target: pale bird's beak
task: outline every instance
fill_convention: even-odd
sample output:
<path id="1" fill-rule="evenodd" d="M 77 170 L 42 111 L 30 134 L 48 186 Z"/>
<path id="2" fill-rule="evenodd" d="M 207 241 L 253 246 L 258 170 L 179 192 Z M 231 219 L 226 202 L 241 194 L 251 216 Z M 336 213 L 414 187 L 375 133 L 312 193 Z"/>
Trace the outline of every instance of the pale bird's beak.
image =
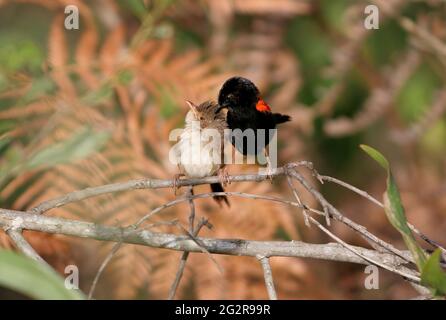
<path id="1" fill-rule="evenodd" d="M 226 109 L 227 109 L 229 108 L 225 106 L 222 106 L 218 107 L 218 108 L 215 112 L 215 114 L 218 114 L 221 110 Z"/>
<path id="2" fill-rule="evenodd" d="M 198 120 L 198 117 L 197 106 L 192 102 L 188 100 L 185 100 L 187 104 Z"/>
<path id="3" fill-rule="evenodd" d="M 216 113 L 216 114 L 220 112 L 221 110 L 226 109 L 230 111 L 232 110 L 232 106 L 229 102 L 225 102 L 225 103 L 219 106 L 215 113 Z"/>

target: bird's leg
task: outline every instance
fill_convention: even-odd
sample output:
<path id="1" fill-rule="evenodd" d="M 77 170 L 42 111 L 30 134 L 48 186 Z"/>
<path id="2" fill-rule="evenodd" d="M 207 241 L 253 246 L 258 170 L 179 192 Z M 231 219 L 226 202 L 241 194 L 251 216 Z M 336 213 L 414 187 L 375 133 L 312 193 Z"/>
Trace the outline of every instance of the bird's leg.
<path id="1" fill-rule="evenodd" d="M 221 167 L 223 168 L 218 169 L 218 176 L 220 180 L 220 183 L 224 186 L 230 184 L 230 176 L 226 169 L 226 167 Z"/>
<path id="2" fill-rule="evenodd" d="M 264 151 L 265 151 L 265 155 L 267 163 L 267 167 L 266 172 L 267 170 L 266 174 L 268 178 L 271 182 L 272 184 L 273 178 L 273 172 L 272 168 L 271 161 L 269 154 L 268 148 L 265 148 Z"/>
<path id="3" fill-rule="evenodd" d="M 184 174 L 180 173 L 179 174 L 175 174 L 173 180 L 173 187 L 174 195 L 178 194 L 177 193 L 178 187 L 178 183 L 180 179 L 180 177 L 184 176 Z"/>

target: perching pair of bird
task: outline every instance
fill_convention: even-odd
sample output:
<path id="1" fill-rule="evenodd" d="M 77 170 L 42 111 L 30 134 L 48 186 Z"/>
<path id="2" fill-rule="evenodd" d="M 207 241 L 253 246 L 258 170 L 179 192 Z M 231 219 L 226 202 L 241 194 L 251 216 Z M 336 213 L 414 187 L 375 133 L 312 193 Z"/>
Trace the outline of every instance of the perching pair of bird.
<path id="1" fill-rule="evenodd" d="M 262 145 L 263 149 L 269 144 L 271 136 L 267 134 L 260 137 L 259 132 L 267 132 L 271 129 L 275 129 L 277 125 L 291 120 L 290 116 L 277 113 L 272 113 L 270 108 L 261 97 L 258 89 L 252 81 L 242 77 L 232 77 L 225 82 L 219 92 L 218 103 L 208 101 L 196 106 L 193 102 L 186 101 L 191 109 L 186 116 L 184 130 L 181 135 L 175 155 L 181 173 L 176 176 L 175 181 L 182 175 L 192 178 L 200 178 L 213 175 L 218 172 L 221 182 L 210 184 L 212 192 L 224 192 L 222 184 L 226 184 L 228 177 L 224 169 L 223 150 L 225 136 L 224 133 L 225 129 L 232 129 L 231 142 L 237 150 L 245 155 L 250 154 L 257 154 L 264 151 L 257 147 Z M 201 135 L 204 129 L 213 129 L 218 135 L 219 139 L 209 143 L 208 138 Z M 253 129 L 255 141 L 249 141 L 252 145 L 245 144 L 243 131 Z M 229 207 L 229 202 L 226 196 L 215 196 L 214 198 L 220 205 L 223 200 Z M 218 148 L 220 153 L 216 160 L 214 152 Z M 257 140 L 261 138 L 265 139 L 258 145 Z M 222 109 L 228 109 L 225 115 Z M 266 131 L 257 131 L 262 128 Z"/>

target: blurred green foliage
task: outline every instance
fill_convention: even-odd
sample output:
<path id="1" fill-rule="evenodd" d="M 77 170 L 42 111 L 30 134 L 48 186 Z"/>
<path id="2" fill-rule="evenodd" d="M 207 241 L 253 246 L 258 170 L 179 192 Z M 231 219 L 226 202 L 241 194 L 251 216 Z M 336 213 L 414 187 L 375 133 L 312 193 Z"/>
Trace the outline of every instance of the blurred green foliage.
<path id="1" fill-rule="evenodd" d="M 72 135 L 71 137 L 42 149 L 38 149 L 31 154 L 27 156 L 22 149 L 11 144 L 11 147 L 5 149 L 0 167 L 0 187 L 8 179 L 19 174 L 30 170 L 43 169 L 66 163 L 72 162 L 83 159 L 88 156 L 93 152 L 100 150 L 105 144 L 110 136 L 106 131 L 96 132 L 89 127 L 85 127 Z M 6 136 L 0 139 L 0 150 L 11 142 L 11 139 Z"/>
<path id="2" fill-rule="evenodd" d="M 397 104 L 399 113 L 404 121 L 407 123 L 413 122 L 420 118 L 427 110 L 433 102 L 436 91 L 440 89 L 441 82 L 439 77 L 430 69 L 428 65 L 424 64 L 423 63 L 405 85 L 398 97 Z"/>
<path id="3" fill-rule="evenodd" d="M 389 162 L 379 151 L 366 145 L 361 145 L 362 149 L 385 169 L 387 173 L 387 182 L 386 191 L 383 196 L 384 208 L 389 221 L 395 229 L 399 231 L 402 236 L 407 248 L 409 249 L 421 274 L 421 283 L 430 287 L 434 296 L 446 296 L 446 272 L 442 270 L 440 262 L 441 256 L 441 249 L 437 249 L 429 258 L 422 248 L 416 241 L 408 224 L 404 209 L 397 184 L 393 176 Z"/>
<path id="4" fill-rule="evenodd" d="M 21 293 L 33 299 L 56 300 L 78 300 L 86 298 L 79 290 L 70 290 L 65 287 L 64 280 L 56 272 L 44 265 L 29 258 L 11 251 L 0 250 L 0 287 L 8 288 Z"/>
<path id="5" fill-rule="evenodd" d="M 433 288 L 433 295 L 435 296 L 442 297 L 446 296 L 446 274 L 440 266 L 441 254 L 441 248 L 434 251 L 425 264 L 422 270 L 421 278 L 423 284 L 427 285 Z"/>

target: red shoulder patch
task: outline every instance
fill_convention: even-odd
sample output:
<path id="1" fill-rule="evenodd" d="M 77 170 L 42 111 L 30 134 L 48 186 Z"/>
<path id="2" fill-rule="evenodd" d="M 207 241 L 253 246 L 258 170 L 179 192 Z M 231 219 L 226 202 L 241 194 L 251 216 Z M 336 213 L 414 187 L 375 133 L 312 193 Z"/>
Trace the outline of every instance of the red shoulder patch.
<path id="1" fill-rule="evenodd" d="M 262 99 L 259 99 L 256 105 L 256 110 L 263 112 L 268 111 L 269 111 L 270 113 L 271 109 L 267 103 Z"/>

